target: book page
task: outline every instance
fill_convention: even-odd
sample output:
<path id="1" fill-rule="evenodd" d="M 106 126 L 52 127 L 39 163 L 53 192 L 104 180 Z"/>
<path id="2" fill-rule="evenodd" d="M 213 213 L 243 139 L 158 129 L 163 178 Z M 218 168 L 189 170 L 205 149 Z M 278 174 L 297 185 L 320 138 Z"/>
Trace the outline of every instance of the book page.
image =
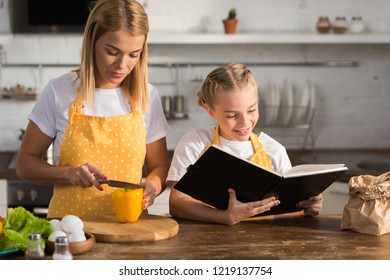
<path id="1" fill-rule="evenodd" d="M 301 164 L 303 165 L 298 165 L 293 167 L 283 174 L 285 178 L 289 177 L 293 177 L 302 176 L 313 174 L 328 173 L 344 169 L 347 169 L 344 164 Z"/>

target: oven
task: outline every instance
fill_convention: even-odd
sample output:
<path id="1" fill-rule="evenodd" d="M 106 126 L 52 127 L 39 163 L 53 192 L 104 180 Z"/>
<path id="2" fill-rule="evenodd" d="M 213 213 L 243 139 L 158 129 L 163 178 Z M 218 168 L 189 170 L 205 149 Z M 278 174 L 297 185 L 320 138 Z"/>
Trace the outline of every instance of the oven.
<path id="1" fill-rule="evenodd" d="M 35 215 L 41 217 L 46 217 L 48 212 L 48 206 L 53 193 L 53 186 L 45 185 L 38 185 L 26 182 L 19 180 L 7 180 L 7 206 L 13 208 L 18 206 L 22 206 L 31 212 Z"/>
<path id="2" fill-rule="evenodd" d="M 6 186 L 6 195 L 7 199 L 6 202 L 7 208 L 9 207 L 14 208 L 18 206 L 21 206 L 33 213 L 35 215 L 41 217 L 47 217 L 49 203 L 51 199 L 53 192 L 53 185 L 47 185 L 35 184 L 21 180 L 17 179 L 8 179 Z M 15 153 L 8 166 L 9 170 L 14 170 L 16 165 L 16 160 L 17 154 Z"/>

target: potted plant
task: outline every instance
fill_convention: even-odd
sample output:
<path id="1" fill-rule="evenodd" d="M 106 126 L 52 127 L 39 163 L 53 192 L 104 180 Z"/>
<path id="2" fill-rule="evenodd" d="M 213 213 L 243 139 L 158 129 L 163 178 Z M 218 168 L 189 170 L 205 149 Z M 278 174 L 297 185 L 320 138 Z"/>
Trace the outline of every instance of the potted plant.
<path id="1" fill-rule="evenodd" d="M 236 9 L 233 8 L 229 10 L 228 16 L 225 20 L 224 18 L 223 21 L 225 32 L 227 34 L 235 34 L 236 32 L 238 21 L 237 17 L 236 19 L 237 14 Z"/>

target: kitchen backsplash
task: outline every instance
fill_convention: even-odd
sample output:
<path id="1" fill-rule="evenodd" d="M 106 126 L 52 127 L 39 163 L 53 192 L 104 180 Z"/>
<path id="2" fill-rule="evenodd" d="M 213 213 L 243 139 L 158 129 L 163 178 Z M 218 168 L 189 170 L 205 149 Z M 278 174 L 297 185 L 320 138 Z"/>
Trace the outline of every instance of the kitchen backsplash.
<path id="1" fill-rule="evenodd" d="M 196 91 L 209 71 L 221 63 L 236 61 L 248 63 L 255 74 L 259 84 L 260 96 L 264 97 L 268 90 L 271 82 L 281 85 L 287 79 L 301 92 L 309 79 L 315 84 L 317 92 L 316 108 L 313 126 L 315 143 L 318 148 L 390 148 L 390 131 L 388 123 L 390 116 L 390 44 L 269 44 L 171 45 L 149 45 L 150 63 L 172 63 L 171 67 L 162 67 L 158 66 L 150 68 L 150 79 L 160 90 L 161 95 L 183 95 L 185 99 L 185 108 L 189 118 L 169 121 L 172 129 L 168 139 L 169 149 L 173 149 L 180 138 L 189 128 L 213 123 L 208 116 L 196 103 Z M 362 16 L 370 30 L 378 32 L 390 32 L 390 1 L 382 0 L 335 0 L 331 1 L 311 0 L 248 0 L 244 1 L 224 0 L 201 0 L 197 1 L 179 0 L 144 0 L 151 24 L 151 31 L 223 32 L 222 20 L 230 8 L 235 7 L 240 21 L 238 32 L 255 31 L 295 30 L 306 31 L 314 30 L 317 17 L 324 15 L 333 18 L 338 15 L 349 17 L 356 15 Z M 0 67 L 0 88 L 14 86 L 18 84 L 37 89 L 38 94 L 48 80 L 72 69 L 79 61 L 82 38 L 80 34 L 43 34 L 37 35 L 15 34 L 9 44 L 2 46 L 3 62 L 10 64 L 30 63 L 43 64 L 68 64 L 63 67 Z M 34 104 L 33 100 L 0 99 L 0 151 L 18 150 L 20 142 L 18 138 L 19 130 L 27 125 L 27 116 Z M 355 67 L 261 66 L 261 62 L 294 62 L 297 61 L 355 61 L 360 64 Z M 285 128 L 277 132 L 285 133 L 286 142 L 281 140 L 287 147 L 296 148 L 299 144 L 287 142 L 288 138 L 298 138 Z M 0 32 L 4 32 L 4 17 L 0 17 Z M 203 63 L 208 65 L 201 66 L 191 65 L 191 63 Z M 175 63 L 181 63 L 182 67 L 174 68 Z"/>

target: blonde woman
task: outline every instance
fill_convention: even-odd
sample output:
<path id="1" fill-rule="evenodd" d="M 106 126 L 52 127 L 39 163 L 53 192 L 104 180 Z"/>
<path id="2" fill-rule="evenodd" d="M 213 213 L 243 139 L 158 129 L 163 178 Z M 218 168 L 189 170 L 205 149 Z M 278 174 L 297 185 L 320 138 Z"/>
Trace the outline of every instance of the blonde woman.
<path id="1" fill-rule="evenodd" d="M 157 89 L 148 83 L 147 56 L 147 36 L 149 29 L 148 17 L 143 8 L 136 0 L 99 0 L 94 3 L 85 27 L 80 66 L 77 70 L 65 74 L 49 81 L 28 117 L 29 121 L 19 153 L 16 170 L 19 177 L 35 183 L 56 185 L 49 207 L 48 217 L 62 217 L 69 214 L 84 216 L 115 213 L 110 197 L 115 188 L 99 184 L 96 178 L 105 178 L 143 184 L 144 190 L 143 210 L 153 204 L 155 197 L 163 191 L 168 167 L 166 137 L 169 127 L 163 113 L 161 102 Z M 50 165 L 41 158 L 52 143 L 54 148 L 54 164 Z M 143 166 L 145 166 L 147 176 L 145 181 L 141 183 Z"/>
<path id="2" fill-rule="evenodd" d="M 246 159 L 282 174 L 291 168 L 291 163 L 284 146 L 263 132 L 256 134 L 252 132 L 259 118 L 257 85 L 254 75 L 244 64 L 232 63 L 217 68 L 208 75 L 198 93 L 198 105 L 204 108 L 211 118 L 217 122 L 215 126 L 194 129 L 185 134 L 176 147 L 167 180 L 168 185 L 172 187 L 170 195 L 170 213 L 174 216 L 187 219 L 232 225 L 252 216 L 265 212 L 283 202 L 271 197 L 258 201 L 243 203 L 237 200 L 234 188 L 229 188 L 229 204 L 227 210 L 221 210 L 210 207 L 175 189 L 175 185 L 186 172 L 186 168 L 197 160 L 209 145 L 214 144 L 239 157 Z M 303 208 L 306 215 L 318 215 L 322 207 L 322 194 L 307 200 L 299 202 L 298 206 Z"/>

